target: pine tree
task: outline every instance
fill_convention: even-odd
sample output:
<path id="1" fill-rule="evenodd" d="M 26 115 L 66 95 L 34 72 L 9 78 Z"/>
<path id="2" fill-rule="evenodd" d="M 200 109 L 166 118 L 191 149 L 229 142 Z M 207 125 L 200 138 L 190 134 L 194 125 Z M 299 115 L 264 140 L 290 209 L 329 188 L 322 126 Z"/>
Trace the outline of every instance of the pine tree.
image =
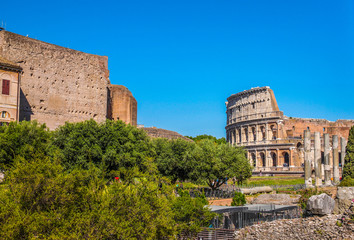
<path id="1" fill-rule="evenodd" d="M 350 130 L 349 134 L 348 141 L 346 149 L 345 164 L 343 170 L 343 178 L 349 178 L 347 177 L 354 179 L 354 125 Z"/>

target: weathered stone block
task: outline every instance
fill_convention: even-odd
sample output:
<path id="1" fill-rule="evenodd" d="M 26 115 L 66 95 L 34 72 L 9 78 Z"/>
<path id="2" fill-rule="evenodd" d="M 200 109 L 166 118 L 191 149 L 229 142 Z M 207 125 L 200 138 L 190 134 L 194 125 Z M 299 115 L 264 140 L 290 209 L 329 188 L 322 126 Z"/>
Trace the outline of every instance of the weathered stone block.
<path id="1" fill-rule="evenodd" d="M 336 214 L 341 214 L 347 209 L 350 207 L 351 203 L 354 199 L 354 187 L 338 187 L 337 196 L 336 196 L 334 212 Z"/>
<path id="2" fill-rule="evenodd" d="M 310 197 L 307 203 L 307 210 L 313 214 L 316 215 L 325 215 L 332 214 L 334 208 L 335 202 L 330 196 L 324 193 L 323 193 L 319 195 L 315 195 L 311 197 Z"/>

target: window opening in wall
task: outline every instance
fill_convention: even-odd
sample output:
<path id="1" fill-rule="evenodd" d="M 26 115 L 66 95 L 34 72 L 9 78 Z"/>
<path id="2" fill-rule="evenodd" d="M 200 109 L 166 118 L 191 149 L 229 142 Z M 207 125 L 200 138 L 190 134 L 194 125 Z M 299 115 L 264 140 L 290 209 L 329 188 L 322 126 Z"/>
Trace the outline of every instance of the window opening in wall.
<path id="1" fill-rule="evenodd" d="M 9 118 L 9 114 L 5 111 L 2 111 L 1 114 L 1 118 Z"/>
<path id="2" fill-rule="evenodd" d="M 252 103 L 252 108 L 255 109 L 255 103 Z"/>
<path id="3" fill-rule="evenodd" d="M 323 132 L 325 132 L 325 127 L 323 127 Z"/>
<path id="4" fill-rule="evenodd" d="M 254 127 L 252 128 L 253 140 L 255 143 L 256 141 L 256 131 Z"/>
<path id="5" fill-rule="evenodd" d="M 248 142 L 248 133 L 247 128 L 244 129 L 245 137 L 245 141 Z"/>
<path id="6" fill-rule="evenodd" d="M 284 159 L 284 165 L 282 166 L 286 167 L 289 167 L 290 161 L 289 155 L 286 151 L 283 155 Z"/>
<path id="7" fill-rule="evenodd" d="M 264 155 L 264 153 L 260 153 L 261 158 L 262 162 L 262 167 L 266 167 L 265 153 Z"/>
<path id="8" fill-rule="evenodd" d="M 256 157 L 254 153 L 251 154 L 253 165 L 255 168 L 256 166 Z"/>
<path id="9" fill-rule="evenodd" d="M 272 159 L 273 168 L 274 167 L 278 166 L 277 165 L 276 153 L 275 155 L 275 153 L 271 153 Z"/>
<path id="10" fill-rule="evenodd" d="M 307 130 L 310 130 L 310 128 L 311 127 L 307 126 Z"/>
<path id="11" fill-rule="evenodd" d="M 2 82 L 2 94 L 5 95 L 9 95 L 10 91 L 10 81 L 8 80 L 3 79 Z"/>
<path id="12" fill-rule="evenodd" d="M 295 131 L 295 126 L 292 127 L 293 131 Z"/>

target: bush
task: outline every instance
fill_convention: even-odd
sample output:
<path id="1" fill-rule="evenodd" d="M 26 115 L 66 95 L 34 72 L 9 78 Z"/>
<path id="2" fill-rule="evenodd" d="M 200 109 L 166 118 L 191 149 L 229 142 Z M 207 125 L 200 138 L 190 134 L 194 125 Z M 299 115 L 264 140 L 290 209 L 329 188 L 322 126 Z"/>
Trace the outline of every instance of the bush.
<path id="1" fill-rule="evenodd" d="M 235 192 L 235 194 L 232 200 L 231 205 L 232 206 L 244 206 L 242 205 L 246 204 L 246 202 L 245 195 L 243 193 L 239 192 Z"/>
<path id="2" fill-rule="evenodd" d="M 341 182 L 339 186 L 343 187 L 347 187 L 354 186 L 354 179 L 349 177 L 345 177 Z"/>

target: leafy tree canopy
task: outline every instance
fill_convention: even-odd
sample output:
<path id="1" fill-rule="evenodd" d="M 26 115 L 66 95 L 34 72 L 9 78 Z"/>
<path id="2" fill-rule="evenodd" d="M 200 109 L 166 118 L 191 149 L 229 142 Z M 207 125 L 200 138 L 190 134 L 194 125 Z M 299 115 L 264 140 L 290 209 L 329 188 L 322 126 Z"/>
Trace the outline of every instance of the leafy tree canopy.
<path id="1" fill-rule="evenodd" d="M 242 182 L 251 176 L 251 167 L 246 157 L 246 153 L 244 149 L 239 147 L 235 147 L 228 144 L 217 144 L 211 140 L 207 139 L 197 143 L 197 146 L 194 150 L 193 154 L 195 161 L 195 166 L 193 171 L 191 174 L 191 179 L 197 182 L 204 182 L 213 189 L 220 187 L 223 184 L 229 179 L 235 177 L 240 182 Z"/>
<path id="2" fill-rule="evenodd" d="M 172 182 L 181 181 L 185 181 L 191 178 L 189 173 L 193 171 L 194 163 L 194 157 L 192 154 L 195 147 L 195 143 L 186 141 L 181 139 L 171 140 L 160 138 L 153 140 L 156 156 L 156 163 L 159 171 L 162 175 L 171 178 Z"/>
<path id="3" fill-rule="evenodd" d="M 191 139 L 196 142 L 198 142 L 202 140 L 207 139 L 211 140 L 218 144 L 221 144 L 226 143 L 226 139 L 224 137 L 217 139 L 216 137 L 209 135 L 205 134 L 203 135 L 199 135 L 195 137 L 187 136 L 186 137 Z"/>
<path id="4" fill-rule="evenodd" d="M 120 175 L 127 169 L 137 167 L 143 172 L 156 170 L 152 160 L 154 153 L 151 143 L 144 131 L 135 127 L 128 125 L 121 121 L 114 121 L 108 120 L 103 123 L 98 123 L 92 120 L 76 123 L 67 123 L 54 132 L 53 137 L 53 146 L 57 147 L 60 151 L 56 151 L 52 154 L 59 157 L 64 167 L 69 170 L 79 166 L 86 170 L 91 162 L 101 169 L 109 177 Z"/>
<path id="5" fill-rule="evenodd" d="M 46 155 L 50 141 L 51 132 L 46 128 L 45 124 L 39 124 L 35 121 L 30 122 L 24 121 L 19 123 L 15 122 L 11 122 L 9 125 L 1 126 L 0 129 L 0 170 L 8 170 L 11 166 L 15 157 L 17 156 L 21 156 L 27 159 L 30 159 L 36 156 L 41 155 Z"/>

